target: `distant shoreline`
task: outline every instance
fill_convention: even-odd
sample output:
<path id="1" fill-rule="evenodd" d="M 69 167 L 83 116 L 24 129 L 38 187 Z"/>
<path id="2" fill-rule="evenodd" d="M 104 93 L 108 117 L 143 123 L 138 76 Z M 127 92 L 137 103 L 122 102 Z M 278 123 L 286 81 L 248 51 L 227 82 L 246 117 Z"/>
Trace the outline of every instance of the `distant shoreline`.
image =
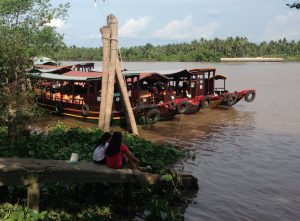
<path id="1" fill-rule="evenodd" d="M 220 61 L 223 62 L 283 62 L 284 60 L 284 58 L 269 58 L 259 57 L 253 58 L 247 57 L 243 58 L 245 57 L 241 58 L 221 58 Z"/>

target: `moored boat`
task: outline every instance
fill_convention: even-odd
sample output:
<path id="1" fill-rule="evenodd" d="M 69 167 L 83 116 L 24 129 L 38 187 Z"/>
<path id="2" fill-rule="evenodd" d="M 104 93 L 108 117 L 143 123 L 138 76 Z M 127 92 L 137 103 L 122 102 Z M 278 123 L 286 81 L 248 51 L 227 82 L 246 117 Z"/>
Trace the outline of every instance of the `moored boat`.
<path id="1" fill-rule="evenodd" d="M 229 92 L 225 86 L 226 77 L 223 75 L 216 74 L 216 68 L 196 68 L 198 69 L 183 70 L 172 73 L 165 74 L 169 79 L 170 77 L 169 85 L 174 91 L 174 96 L 170 103 L 177 108 L 178 113 L 194 113 L 198 111 L 202 108 L 216 108 L 220 105 L 230 106 L 234 105 L 244 98 L 246 102 L 251 102 L 255 99 L 256 93 L 256 89 L 246 89 L 248 90 Z M 223 80 L 223 84 L 216 86 L 216 80 Z"/>
<path id="2" fill-rule="evenodd" d="M 39 105 L 48 109 L 55 113 L 79 118 L 87 120 L 98 120 L 99 116 L 99 111 L 101 96 L 101 87 L 102 73 L 91 71 L 86 72 L 78 71 L 74 71 L 72 67 L 37 66 L 31 71 L 31 75 L 39 78 L 38 83 L 34 89 Z M 150 90 L 156 82 L 161 82 L 167 86 L 168 78 L 157 73 L 124 72 L 124 78 L 126 82 L 130 99 L 134 114 L 138 122 L 149 124 L 153 124 L 163 118 L 172 118 L 175 114 L 174 108 L 169 105 L 169 102 L 165 102 L 163 98 L 165 90 L 161 90 L 157 93 Z M 115 84 L 115 89 L 112 116 L 112 120 L 120 120 L 125 119 L 125 115 L 119 90 L 117 84 Z"/>
<path id="3" fill-rule="evenodd" d="M 251 102 L 255 99 L 256 95 L 256 90 L 254 89 L 248 89 L 240 91 L 228 92 L 230 91 L 226 90 L 226 86 L 225 82 L 227 78 L 225 75 L 217 75 L 211 80 L 216 81 L 223 81 L 223 86 L 221 86 L 217 88 L 215 86 L 214 90 L 214 94 L 217 95 L 217 96 L 220 101 L 220 105 L 231 106 L 235 105 L 237 103 L 241 100 L 243 99 L 247 102 Z"/>

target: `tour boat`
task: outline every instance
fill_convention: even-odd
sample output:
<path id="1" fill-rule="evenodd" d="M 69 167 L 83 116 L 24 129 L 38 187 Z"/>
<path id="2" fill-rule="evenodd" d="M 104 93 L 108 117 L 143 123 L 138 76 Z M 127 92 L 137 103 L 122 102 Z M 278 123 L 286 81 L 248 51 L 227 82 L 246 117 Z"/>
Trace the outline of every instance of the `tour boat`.
<path id="1" fill-rule="evenodd" d="M 39 79 L 34 90 L 37 97 L 38 104 L 58 114 L 81 118 L 88 120 L 98 120 L 101 96 L 101 87 L 102 73 L 89 70 L 86 72 L 74 70 L 74 66 L 61 67 L 53 66 L 36 66 L 31 71 L 31 75 Z M 169 101 L 164 98 L 168 92 L 162 88 L 168 86 L 168 78 L 157 73 L 128 72 L 124 72 L 124 78 L 126 82 L 129 96 L 135 117 L 139 123 L 153 124 L 159 120 L 172 118 L 176 113 L 175 108 L 169 105 Z M 115 84 L 112 113 L 112 120 L 118 120 L 125 119 L 125 114 L 121 98 L 120 91 L 117 84 Z M 153 86 L 159 84 L 163 87 L 158 91 L 151 91 Z M 80 68 L 85 67 L 82 64 Z"/>
<path id="2" fill-rule="evenodd" d="M 246 102 L 251 102 L 255 99 L 256 93 L 256 89 L 249 89 L 237 92 L 229 92 L 225 87 L 225 83 L 226 77 L 223 75 L 216 74 L 216 68 L 198 68 L 187 70 L 188 69 L 165 74 L 169 79 L 169 86 L 174 92 L 174 96 L 172 96 L 172 100 L 170 102 L 171 106 L 176 107 L 178 113 L 194 113 L 198 111 L 202 108 L 215 108 L 220 105 L 231 106 L 235 104 L 244 98 Z M 224 80 L 222 86 L 216 88 L 216 80 Z"/>

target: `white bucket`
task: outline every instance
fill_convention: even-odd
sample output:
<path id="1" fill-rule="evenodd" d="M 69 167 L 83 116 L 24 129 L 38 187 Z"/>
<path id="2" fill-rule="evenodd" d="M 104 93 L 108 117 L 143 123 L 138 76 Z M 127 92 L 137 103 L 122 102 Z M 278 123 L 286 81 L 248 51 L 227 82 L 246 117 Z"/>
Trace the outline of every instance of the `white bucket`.
<path id="1" fill-rule="evenodd" d="M 71 155 L 70 162 L 78 162 L 79 158 L 79 155 L 76 153 L 72 153 Z"/>

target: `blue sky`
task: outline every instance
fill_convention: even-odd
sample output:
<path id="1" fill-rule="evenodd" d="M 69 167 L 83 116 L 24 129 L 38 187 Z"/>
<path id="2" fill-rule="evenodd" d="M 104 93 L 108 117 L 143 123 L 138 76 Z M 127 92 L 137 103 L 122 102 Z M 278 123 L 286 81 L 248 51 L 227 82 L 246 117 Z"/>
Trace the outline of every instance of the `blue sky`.
<path id="1" fill-rule="evenodd" d="M 150 43 L 154 45 L 161 45 L 171 43 L 188 42 L 203 37 L 207 39 L 234 37 L 238 36 L 242 37 L 246 37 L 252 42 L 258 43 L 264 41 L 277 40 L 281 38 L 298 41 L 300 40 L 300 10 L 290 9 L 285 4 L 292 1 L 286 0 L 150 0 L 70 0 L 71 7 L 68 13 L 68 18 L 64 22 L 57 20 L 52 22 L 58 27 L 59 32 L 65 34 L 65 41 L 67 45 L 72 45 L 90 47 L 97 47 L 102 46 L 99 29 L 106 24 L 106 18 L 108 14 L 113 14 L 118 18 L 119 24 L 119 47 L 126 47 Z M 52 0 L 53 5 L 67 1 Z"/>

